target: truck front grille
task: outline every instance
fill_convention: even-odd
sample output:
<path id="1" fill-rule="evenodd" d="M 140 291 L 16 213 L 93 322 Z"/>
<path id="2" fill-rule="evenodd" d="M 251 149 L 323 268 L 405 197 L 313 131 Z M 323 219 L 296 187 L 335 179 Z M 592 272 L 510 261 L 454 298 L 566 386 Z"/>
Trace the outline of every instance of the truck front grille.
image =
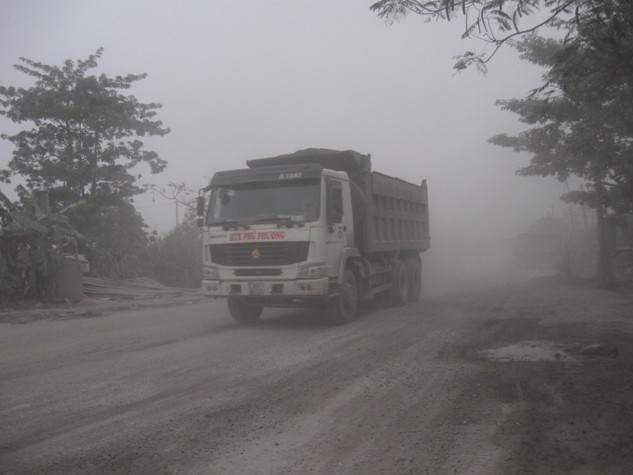
<path id="1" fill-rule="evenodd" d="M 293 264 L 307 260 L 309 241 L 289 241 L 284 242 L 244 243 L 237 243 L 209 245 L 212 262 L 220 265 L 233 266 L 246 266 L 250 267 L 259 266 L 265 266 L 286 265 Z"/>

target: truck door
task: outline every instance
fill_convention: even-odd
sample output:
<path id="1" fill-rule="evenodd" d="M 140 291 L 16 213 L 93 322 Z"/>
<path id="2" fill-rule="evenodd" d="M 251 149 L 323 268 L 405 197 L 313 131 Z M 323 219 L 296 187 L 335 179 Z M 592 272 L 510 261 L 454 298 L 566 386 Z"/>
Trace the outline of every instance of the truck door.
<path id="1" fill-rule="evenodd" d="M 353 236 L 351 226 L 351 203 L 345 206 L 347 200 L 344 199 L 344 190 L 347 184 L 339 180 L 331 178 L 327 178 L 326 183 L 326 219 L 327 225 L 326 236 L 326 263 L 328 270 L 328 276 L 335 277 L 339 275 L 339 269 L 344 247 L 348 245 L 349 237 Z"/>

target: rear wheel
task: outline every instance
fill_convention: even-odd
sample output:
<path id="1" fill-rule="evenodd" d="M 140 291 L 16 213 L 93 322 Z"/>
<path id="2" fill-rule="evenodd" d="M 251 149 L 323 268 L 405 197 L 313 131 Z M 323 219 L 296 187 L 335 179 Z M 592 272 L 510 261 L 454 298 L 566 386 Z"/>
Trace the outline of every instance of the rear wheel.
<path id="1" fill-rule="evenodd" d="M 331 322 L 337 324 L 343 324 L 352 321 L 356 316 L 358 309 L 358 289 L 355 275 L 351 269 L 346 268 L 344 273 L 343 280 L 339 290 L 339 294 L 331 300 L 328 306 L 328 317 Z"/>
<path id="2" fill-rule="evenodd" d="M 409 300 L 409 291 L 410 289 L 408 268 L 404 261 L 398 260 L 393 264 L 392 277 L 392 287 L 389 292 L 389 302 L 395 306 L 402 306 Z"/>
<path id="3" fill-rule="evenodd" d="M 421 292 L 421 266 L 420 262 L 416 259 L 411 259 L 407 261 L 408 272 L 410 281 L 409 297 L 408 297 L 410 302 L 416 302 L 420 300 Z"/>
<path id="4" fill-rule="evenodd" d="M 263 311 L 263 307 L 246 303 L 243 299 L 234 297 L 227 300 L 229 312 L 232 318 L 239 323 L 245 325 L 252 324 L 258 321 Z"/>

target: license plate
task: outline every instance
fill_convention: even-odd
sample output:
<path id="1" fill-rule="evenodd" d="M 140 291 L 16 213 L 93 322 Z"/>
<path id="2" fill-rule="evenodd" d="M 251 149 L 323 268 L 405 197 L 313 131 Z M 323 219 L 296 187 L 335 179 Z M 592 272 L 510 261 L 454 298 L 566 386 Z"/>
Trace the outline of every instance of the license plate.
<path id="1" fill-rule="evenodd" d="M 249 290 L 249 294 L 254 295 L 264 295 L 265 291 L 265 287 L 263 282 L 249 282 L 248 285 Z"/>

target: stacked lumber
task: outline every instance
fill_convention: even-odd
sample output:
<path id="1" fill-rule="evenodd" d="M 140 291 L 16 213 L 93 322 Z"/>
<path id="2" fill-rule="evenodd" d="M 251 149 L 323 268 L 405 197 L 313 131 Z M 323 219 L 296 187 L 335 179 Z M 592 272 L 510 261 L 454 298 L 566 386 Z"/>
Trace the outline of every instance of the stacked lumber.
<path id="1" fill-rule="evenodd" d="M 83 276 L 83 291 L 86 296 L 101 298 L 126 299 L 151 299 L 167 297 L 196 296 L 199 292 L 194 289 L 185 289 L 168 287 L 150 279 L 139 279 L 119 280 Z"/>

